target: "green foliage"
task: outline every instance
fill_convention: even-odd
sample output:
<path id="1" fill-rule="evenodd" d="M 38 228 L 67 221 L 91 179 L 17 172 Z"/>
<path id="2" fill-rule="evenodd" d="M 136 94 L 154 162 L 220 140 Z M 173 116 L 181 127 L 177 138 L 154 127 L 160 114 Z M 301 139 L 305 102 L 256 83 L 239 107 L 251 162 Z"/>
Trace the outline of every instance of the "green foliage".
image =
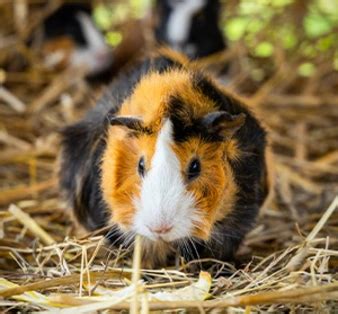
<path id="1" fill-rule="evenodd" d="M 336 20 L 337 23 L 338 17 L 338 1 L 336 0 L 317 0 L 317 5 L 319 10 L 325 14 L 327 14 L 332 19 Z"/>
<path id="2" fill-rule="evenodd" d="M 115 27 L 131 18 L 140 18 L 144 16 L 151 4 L 152 0 L 128 0 L 130 1 L 102 4 L 100 4 L 95 7 L 93 14 L 93 18 L 97 26 L 106 33 L 105 38 L 106 41 L 110 46 L 115 47 L 120 44 L 123 38 L 121 32 L 117 31 Z"/>
<path id="3" fill-rule="evenodd" d="M 304 24 L 304 28 L 306 33 L 308 37 L 313 38 L 321 36 L 330 32 L 333 28 L 335 24 L 335 23 L 334 19 L 330 19 L 330 15 L 320 13 L 318 10 L 311 10 L 311 12 L 305 17 Z"/>
<path id="4" fill-rule="evenodd" d="M 268 42 L 265 41 L 260 43 L 255 47 L 255 55 L 259 57 L 268 57 L 272 55 L 274 49 L 272 44 Z"/>
<path id="5" fill-rule="evenodd" d="M 308 77 L 314 74 L 315 70 L 315 65 L 309 62 L 304 62 L 306 63 L 302 63 L 298 68 L 298 72 L 301 76 Z"/>
<path id="6" fill-rule="evenodd" d="M 100 29 L 105 30 L 109 29 L 112 25 L 112 13 L 110 9 L 107 6 L 103 5 L 99 5 L 95 7 L 93 15 L 93 18 L 96 24 Z"/>
<path id="7" fill-rule="evenodd" d="M 93 16 L 95 22 L 102 30 L 106 31 L 111 29 L 115 25 L 122 23 L 130 18 L 140 18 L 144 16 L 147 11 L 151 6 L 152 0 L 130 0 L 128 1 L 124 1 L 106 4 L 101 4 L 95 7 L 94 11 Z"/>
<path id="8" fill-rule="evenodd" d="M 298 41 L 298 39 L 296 35 L 295 27 L 292 25 L 285 25 L 280 31 L 278 34 L 279 39 L 280 38 L 283 48 L 288 50 L 293 48 L 297 45 Z"/>
<path id="9" fill-rule="evenodd" d="M 276 47 L 282 48 L 287 55 L 291 58 L 295 56 L 302 56 L 308 60 L 314 59 L 319 55 L 330 51 L 338 47 L 338 0 L 311 0 L 301 3 L 297 3 L 296 0 L 240 0 L 238 6 L 231 12 L 225 12 L 230 16 L 224 15 L 224 28 L 225 34 L 230 41 L 243 41 L 249 49 L 251 54 L 256 57 L 265 58 L 270 57 L 274 52 Z M 298 70 L 301 76 L 311 76 L 315 70 L 314 64 L 307 62 L 300 65 Z M 337 67 L 337 55 L 334 63 Z"/>
<path id="10" fill-rule="evenodd" d="M 227 22 L 225 29 L 226 35 L 229 40 L 236 41 L 242 38 L 245 33 L 247 29 L 248 19 L 245 17 L 239 17 L 231 19 Z"/>
<path id="11" fill-rule="evenodd" d="M 114 47 L 118 45 L 122 40 L 122 34 L 119 32 L 111 31 L 107 33 L 105 37 L 106 41 L 110 46 Z"/>
<path id="12" fill-rule="evenodd" d="M 294 1 L 292 0 L 271 0 L 267 2 L 270 2 L 272 6 L 277 7 L 282 7 L 290 4 Z"/>
<path id="13" fill-rule="evenodd" d="M 151 0 L 129 0 L 132 12 L 133 12 L 134 17 L 142 17 L 146 14 L 147 10 L 151 7 L 153 1 Z"/>
<path id="14" fill-rule="evenodd" d="M 295 37 L 290 32 L 290 28 L 288 16 L 289 12 L 284 11 L 291 5 L 294 4 L 296 0 L 242 0 L 238 6 L 235 17 L 226 20 L 225 31 L 230 40 L 238 40 L 243 38 L 248 33 L 256 33 L 268 26 L 273 26 L 274 18 L 277 16 L 282 16 L 285 14 L 285 25 L 274 25 L 279 27 L 278 28 L 277 32 L 281 31 L 288 34 L 288 41 L 290 46 L 296 41 Z M 331 31 L 338 26 L 338 1 L 334 0 L 316 0 L 312 1 L 309 1 L 308 10 L 303 23 L 304 29 L 308 37 L 316 37 L 322 35 Z"/>
<path id="15" fill-rule="evenodd" d="M 333 48 L 336 43 L 336 45 L 338 44 L 336 40 L 337 40 L 336 35 L 331 33 L 326 36 L 321 37 L 318 41 L 317 45 L 316 45 L 319 51 L 327 51 L 331 48 Z"/>

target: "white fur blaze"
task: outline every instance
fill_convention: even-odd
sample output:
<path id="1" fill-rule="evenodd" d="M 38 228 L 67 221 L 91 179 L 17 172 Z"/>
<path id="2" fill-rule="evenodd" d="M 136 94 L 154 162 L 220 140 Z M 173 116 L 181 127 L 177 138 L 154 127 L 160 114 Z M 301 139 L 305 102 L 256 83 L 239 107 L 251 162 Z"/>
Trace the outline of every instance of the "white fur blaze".
<path id="1" fill-rule="evenodd" d="M 167 26 L 167 36 L 170 42 L 174 46 L 183 44 L 187 40 L 191 28 L 192 20 L 193 16 L 201 9 L 205 6 L 207 0 L 186 0 L 178 2 L 174 1 L 170 4 L 172 8 L 172 11 L 169 18 Z"/>
<path id="2" fill-rule="evenodd" d="M 199 221 L 194 204 L 194 199 L 192 195 L 186 191 L 183 179 L 181 172 L 179 160 L 171 148 L 172 138 L 172 125 L 169 119 L 164 124 L 162 129 L 158 137 L 154 155 L 151 163 L 151 167 L 146 174 L 142 183 L 140 199 L 135 200 L 136 210 L 134 225 L 135 231 L 153 240 L 158 239 L 157 235 L 150 230 L 155 229 L 162 225 L 168 225 L 173 227 L 169 232 L 162 235 L 161 238 L 166 241 L 173 241 L 190 235 L 193 228 L 194 222 Z"/>

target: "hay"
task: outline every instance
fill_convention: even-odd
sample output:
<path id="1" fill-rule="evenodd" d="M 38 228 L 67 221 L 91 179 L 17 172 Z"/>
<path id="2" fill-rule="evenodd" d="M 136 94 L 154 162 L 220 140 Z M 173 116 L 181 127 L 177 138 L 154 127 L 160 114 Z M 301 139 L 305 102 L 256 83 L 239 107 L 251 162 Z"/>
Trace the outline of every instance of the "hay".
<path id="1" fill-rule="evenodd" d="M 101 90 L 89 86 L 81 73 L 74 74 L 73 70 L 67 69 L 61 73 L 46 72 L 41 65 L 38 51 L 28 48 L 24 41 L 39 24 L 46 14 L 57 7 L 58 0 L 46 6 L 30 8 L 29 15 L 22 5 L 31 1 L 17 1 L 19 13 L 12 16 L 12 1 L 5 1 L 0 7 L 1 32 L 0 37 L 0 81 L 4 83 L 0 88 L 0 207 L 0 278 L 0 308 L 4 310 L 38 311 L 49 310 L 73 313 L 108 309 L 115 310 L 129 309 L 131 304 L 134 313 L 140 311 L 183 308 L 202 311 L 221 310 L 226 307 L 230 311 L 241 313 L 264 311 L 305 311 L 334 312 L 338 305 L 338 216 L 337 212 L 338 176 L 338 76 L 325 56 L 318 56 L 317 72 L 309 78 L 301 77 L 295 69 L 304 61 L 299 55 L 286 59 L 282 51 L 277 51 L 267 62 L 272 66 L 264 68 L 264 80 L 258 81 L 252 78 L 255 62 L 245 44 L 240 42 L 232 47 L 222 58 L 231 61 L 235 67 L 228 87 L 248 100 L 260 113 L 270 131 L 271 146 L 275 154 L 273 162 L 277 177 L 274 197 L 262 210 L 255 229 L 248 235 L 238 254 L 238 261 L 235 265 L 211 259 L 194 261 L 187 264 L 183 262 L 171 269 L 140 269 L 139 253 L 140 243 L 135 246 L 134 264 L 129 251 L 106 246 L 102 236 L 107 229 L 75 238 L 75 229 L 57 191 L 55 175 L 55 161 L 59 147 L 57 131 L 64 125 L 81 117 L 86 110 L 93 105 Z M 212 281 L 208 296 L 201 296 L 199 300 L 176 300 L 174 294 L 199 283 L 195 264 L 203 264 L 211 275 Z M 174 300 L 160 301 L 151 299 L 150 295 L 166 291 Z M 13 22 L 20 12 L 25 16 L 26 29 Z M 130 289 L 127 295 L 113 300 L 114 293 Z M 215 58 L 202 61 L 215 63 Z"/>

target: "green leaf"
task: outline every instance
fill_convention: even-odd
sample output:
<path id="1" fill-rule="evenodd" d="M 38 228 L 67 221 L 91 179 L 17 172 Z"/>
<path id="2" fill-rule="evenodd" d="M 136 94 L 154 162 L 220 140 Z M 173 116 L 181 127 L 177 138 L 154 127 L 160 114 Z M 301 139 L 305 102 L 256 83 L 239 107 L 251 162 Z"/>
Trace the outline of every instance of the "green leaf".
<path id="1" fill-rule="evenodd" d="M 317 53 L 317 51 L 314 45 L 311 42 L 310 44 L 305 42 L 301 46 L 301 51 L 304 53 L 302 54 L 308 58 L 312 58 L 316 57 Z"/>
<path id="2" fill-rule="evenodd" d="M 306 62 L 302 64 L 298 67 L 298 72 L 301 76 L 308 77 L 313 75 L 316 69 L 315 68 L 314 64 L 313 64 L 309 62 Z"/>
<path id="3" fill-rule="evenodd" d="M 295 47 L 298 41 L 296 36 L 294 28 L 291 26 L 285 26 L 277 33 L 278 39 L 279 37 L 281 41 L 284 48 L 287 49 L 291 49 Z"/>
<path id="4" fill-rule="evenodd" d="M 254 52 L 256 56 L 261 57 L 268 57 L 272 55 L 274 49 L 272 44 L 268 42 L 264 41 L 264 42 L 259 43 L 256 47 Z"/>
<path id="5" fill-rule="evenodd" d="M 99 28 L 103 30 L 106 30 L 110 28 L 112 24 L 112 17 L 111 12 L 107 6 L 103 5 L 100 5 L 96 6 L 93 13 L 93 17 L 94 21 Z"/>
<path id="6" fill-rule="evenodd" d="M 321 11 L 327 14 L 332 15 L 336 17 L 337 20 L 338 18 L 338 1 L 336 0 L 318 0 L 318 6 Z"/>
<path id="7" fill-rule="evenodd" d="M 275 7 L 283 7 L 288 5 L 292 3 L 294 1 L 292 0 L 271 0 L 271 5 Z"/>
<path id="8" fill-rule="evenodd" d="M 311 38 L 313 38 L 318 37 L 330 32 L 331 31 L 333 27 L 332 23 L 328 17 L 329 16 L 322 15 L 316 12 L 311 13 L 305 17 L 304 24 L 305 31 L 307 35 Z"/>
<path id="9" fill-rule="evenodd" d="M 264 3 L 261 2 L 263 1 L 251 0 L 241 0 L 243 1 L 240 1 L 238 12 L 239 10 L 239 14 L 244 15 L 257 15 L 261 13 L 262 11 L 266 9 Z"/>
<path id="10" fill-rule="evenodd" d="M 259 19 L 254 19 L 250 21 L 249 22 L 247 26 L 247 31 L 251 33 L 256 33 L 262 30 L 264 27 L 266 23 Z"/>
<path id="11" fill-rule="evenodd" d="M 330 49 L 337 41 L 337 37 L 333 34 L 326 36 L 320 39 L 319 40 L 316 46 L 317 46 L 318 50 L 322 51 L 326 51 Z"/>
<path id="12" fill-rule="evenodd" d="M 149 9 L 151 6 L 151 0 L 129 0 L 130 6 L 134 17 L 143 17 Z"/>
<path id="13" fill-rule="evenodd" d="M 108 32 L 105 37 L 107 43 L 112 46 L 114 47 L 118 45 L 122 40 L 122 34 L 120 32 L 116 32 L 110 31 L 112 32 Z"/>
<path id="14" fill-rule="evenodd" d="M 245 33 L 247 25 L 248 25 L 249 19 L 248 17 L 236 17 L 238 18 L 233 18 L 229 20 L 227 24 L 225 29 L 227 38 L 229 38 L 229 40 L 235 41 L 241 39 Z"/>

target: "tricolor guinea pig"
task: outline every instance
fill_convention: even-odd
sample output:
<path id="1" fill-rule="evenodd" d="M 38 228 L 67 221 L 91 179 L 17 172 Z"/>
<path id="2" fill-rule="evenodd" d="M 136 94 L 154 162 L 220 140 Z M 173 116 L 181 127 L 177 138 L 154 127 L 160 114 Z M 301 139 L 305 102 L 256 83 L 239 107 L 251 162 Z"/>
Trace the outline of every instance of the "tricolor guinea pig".
<path id="1" fill-rule="evenodd" d="M 50 68 L 61 68 L 70 65 L 77 67 L 85 67 L 89 76 L 95 76 L 107 70 L 112 65 L 113 59 L 112 49 L 106 43 L 103 35 L 95 25 L 91 17 L 92 9 L 90 3 L 83 3 L 66 3 L 61 6 L 46 19 L 43 25 L 43 43 L 42 50 L 45 60 L 45 65 Z"/>
<path id="2" fill-rule="evenodd" d="M 167 45 L 174 49 L 184 53 L 192 59 L 204 57 L 223 50 L 226 46 L 219 24 L 220 8 L 220 4 L 218 0 L 157 0 L 155 6 L 154 14 L 155 26 L 155 36 L 157 41 Z"/>
<path id="3" fill-rule="evenodd" d="M 109 87 L 107 94 L 83 120 L 65 128 L 62 134 L 62 147 L 60 169 L 60 185 L 79 222 L 90 231 L 106 226 L 112 226 L 106 237 L 115 245 L 129 245 L 137 233 L 144 237 L 144 263 L 148 265 L 165 265 L 172 255 L 179 252 L 189 260 L 198 257 L 210 257 L 225 261 L 232 258 L 243 238 L 252 227 L 256 216 L 268 193 L 267 167 L 265 158 L 267 143 L 265 131 L 251 110 L 236 97 L 230 94 L 209 77 L 189 66 L 189 62 L 182 57 L 170 52 L 149 59 L 132 71 L 117 78 Z"/>

